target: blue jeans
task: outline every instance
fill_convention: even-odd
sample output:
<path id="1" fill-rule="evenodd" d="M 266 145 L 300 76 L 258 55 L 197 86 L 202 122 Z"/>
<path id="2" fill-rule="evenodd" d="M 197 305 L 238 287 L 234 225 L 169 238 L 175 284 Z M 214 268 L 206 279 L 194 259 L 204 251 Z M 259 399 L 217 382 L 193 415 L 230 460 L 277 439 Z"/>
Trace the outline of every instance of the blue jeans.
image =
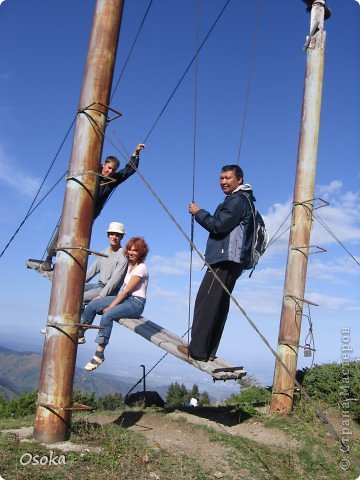
<path id="1" fill-rule="evenodd" d="M 117 321 L 122 318 L 139 318 L 144 310 L 146 298 L 130 296 L 124 300 L 124 301 L 112 308 L 104 314 L 102 316 L 100 324 L 104 329 L 100 330 L 95 340 L 97 344 L 104 346 L 108 344 L 114 321 Z M 81 316 L 81 322 L 88 325 L 92 324 L 97 314 L 101 314 L 104 308 L 106 308 L 117 296 L 108 296 L 103 298 L 91 301 L 86 307 Z"/>

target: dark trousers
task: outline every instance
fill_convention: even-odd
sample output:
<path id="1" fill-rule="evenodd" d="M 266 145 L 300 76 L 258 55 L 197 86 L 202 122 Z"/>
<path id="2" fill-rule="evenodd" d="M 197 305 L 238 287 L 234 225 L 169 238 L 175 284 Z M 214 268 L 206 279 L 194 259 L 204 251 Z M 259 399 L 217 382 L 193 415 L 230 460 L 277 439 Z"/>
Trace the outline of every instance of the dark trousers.
<path id="1" fill-rule="evenodd" d="M 60 226 L 60 222 L 57 226 L 55 231 L 48 246 L 47 247 L 47 256 L 46 261 L 52 262 L 53 257 L 56 256 L 56 250 L 59 237 Z M 94 217 L 93 222 L 94 222 L 97 217 Z"/>
<path id="2" fill-rule="evenodd" d="M 47 248 L 47 256 L 46 260 L 52 262 L 52 258 L 56 255 L 56 250 L 55 250 L 57 246 L 59 235 L 59 225 L 58 225 L 54 234 Z"/>
<path id="3" fill-rule="evenodd" d="M 230 302 L 230 297 L 219 282 L 214 276 L 212 272 L 208 269 L 203 279 L 196 297 L 190 345 L 189 347 L 190 355 L 195 359 L 207 361 L 210 356 L 215 356 L 217 350 L 219 345 L 229 310 Z M 236 281 L 241 274 L 243 269 L 241 265 L 234 262 L 222 262 L 211 266 L 215 273 L 231 293 L 233 291 Z"/>

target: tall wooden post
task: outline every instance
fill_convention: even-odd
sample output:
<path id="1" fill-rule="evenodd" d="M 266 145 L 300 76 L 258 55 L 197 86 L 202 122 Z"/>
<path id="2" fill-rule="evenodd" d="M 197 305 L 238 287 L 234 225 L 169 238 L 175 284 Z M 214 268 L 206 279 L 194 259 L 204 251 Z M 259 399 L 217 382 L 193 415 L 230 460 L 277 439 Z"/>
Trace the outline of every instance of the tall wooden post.
<path id="1" fill-rule="evenodd" d="M 276 360 L 272 395 L 271 408 L 273 412 L 289 413 L 293 405 L 294 383 L 296 373 L 301 327 L 302 313 L 306 280 L 313 207 L 315 178 L 318 144 L 324 64 L 325 40 L 324 22 L 325 14 L 330 15 L 324 0 L 316 0 L 311 6 L 311 15 L 310 34 L 306 45 L 307 57 L 302 112 L 292 216 L 283 300 L 278 343 L 278 356 L 281 361 Z M 286 366 L 287 372 L 282 364 Z"/>
<path id="2" fill-rule="evenodd" d="M 81 307 L 87 260 L 87 250 L 90 240 L 94 202 L 98 181 L 97 174 L 101 157 L 112 81 L 124 0 L 97 0 L 83 81 L 65 194 L 60 232 L 48 316 L 48 324 L 41 369 L 37 411 L 34 428 L 34 438 L 39 441 L 49 443 L 61 441 L 67 438 L 70 426 L 73 384 L 77 349 L 78 324 Z"/>

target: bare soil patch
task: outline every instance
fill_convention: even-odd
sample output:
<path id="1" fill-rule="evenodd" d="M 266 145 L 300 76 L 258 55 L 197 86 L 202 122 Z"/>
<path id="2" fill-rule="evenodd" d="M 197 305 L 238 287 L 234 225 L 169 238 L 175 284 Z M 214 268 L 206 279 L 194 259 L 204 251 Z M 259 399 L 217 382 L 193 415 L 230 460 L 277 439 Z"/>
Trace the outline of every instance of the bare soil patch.
<path id="1" fill-rule="evenodd" d="M 237 479 L 240 474 L 243 479 L 252 478 L 247 470 L 234 471 L 229 460 L 233 448 L 218 442 L 211 442 L 207 430 L 193 429 L 193 425 L 209 427 L 217 432 L 245 438 L 273 448 L 296 448 L 297 442 L 278 429 L 265 427 L 259 422 L 249 420 L 239 424 L 238 418 L 226 413 L 207 413 L 206 417 L 201 415 L 201 410 L 195 411 L 176 411 L 165 414 L 158 414 L 129 411 L 125 411 L 120 417 L 112 416 L 90 415 L 87 420 L 98 424 L 115 423 L 129 430 L 143 435 L 151 449 L 157 450 L 162 449 L 168 451 L 173 455 L 178 456 L 185 455 L 197 461 L 202 467 L 207 469 L 214 478 Z"/>

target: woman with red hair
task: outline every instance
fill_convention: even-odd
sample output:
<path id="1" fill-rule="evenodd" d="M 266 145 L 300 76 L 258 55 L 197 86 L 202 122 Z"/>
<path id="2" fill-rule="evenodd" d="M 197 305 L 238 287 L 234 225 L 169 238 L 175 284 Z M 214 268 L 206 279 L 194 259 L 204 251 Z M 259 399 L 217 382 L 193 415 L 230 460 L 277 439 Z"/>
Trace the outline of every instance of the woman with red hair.
<path id="1" fill-rule="evenodd" d="M 94 370 L 104 362 L 104 350 L 109 341 L 114 321 L 118 321 L 121 318 L 139 318 L 144 310 L 146 299 L 146 295 L 149 276 L 147 268 L 144 262 L 149 250 L 148 246 L 142 237 L 133 237 L 126 243 L 126 253 L 129 263 L 122 290 L 117 296 L 109 296 L 99 299 L 91 301 L 86 307 L 81 316 L 81 323 L 91 325 L 94 319 L 97 314 L 102 314 L 100 326 L 105 328 L 100 330 L 95 340 L 98 346 L 94 356 L 85 366 L 85 370 L 90 371 Z M 80 328 L 78 343 L 85 344 L 84 329 Z"/>

